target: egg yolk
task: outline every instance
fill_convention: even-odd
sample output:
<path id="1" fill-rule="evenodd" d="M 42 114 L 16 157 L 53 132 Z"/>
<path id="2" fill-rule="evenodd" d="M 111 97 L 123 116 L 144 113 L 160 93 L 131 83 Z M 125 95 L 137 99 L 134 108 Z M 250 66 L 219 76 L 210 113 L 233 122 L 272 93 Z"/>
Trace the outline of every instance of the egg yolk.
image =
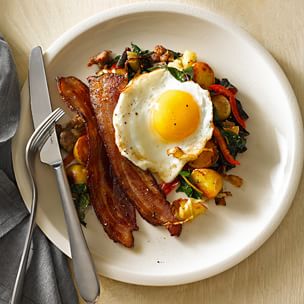
<path id="1" fill-rule="evenodd" d="M 165 140 L 169 142 L 173 142 L 180 141 L 192 134 L 198 127 L 200 119 L 200 111 L 197 103 L 192 96 L 192 95 L 186 92 L 178 90 L 169 90 L 160 95 L 157 108 L 152 112 L 152 125 L 154 130 Z"/>

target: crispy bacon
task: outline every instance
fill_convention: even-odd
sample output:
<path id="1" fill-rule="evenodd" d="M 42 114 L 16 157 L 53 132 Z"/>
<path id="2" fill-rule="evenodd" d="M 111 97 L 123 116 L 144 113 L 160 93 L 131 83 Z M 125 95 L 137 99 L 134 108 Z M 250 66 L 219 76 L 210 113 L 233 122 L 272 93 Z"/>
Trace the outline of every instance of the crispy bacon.
<path id="1" fill-rule="evenodd" d="M 123 76 L 108 73 L 97 77 L 88 77 L 91 100 L 99 127 L 100 134 L 103 141 L 115 175 L 121 187 L 131 202 L 133 202 L 142 217 L 150 223 L 154 225 L 163 225 L 167 227 L 171 234 L 178 236 L 181 232 L 181 224 L 176 225 L 177 221 L 171 212 L 170 205 L 166 200 L 164 195 L 161 191 L 152 175 L 148 171 L 144 171 L 131 163 L 129 160 L 121 155 L 115 143 L 115 132 L 112 120 L 113 112 L 121 92 L 125 87 L 127 83 L 127 79 Z"/>
<path id="2" fill-rule="evenodd" d="M 85 121 L 89 147 L 89 156 L 87 164 L 88 174 L 88 184 L 90 195 L 92 205 L 99 220 L 102 224 L 106 232 L 111 239 L 122 244 L 127 247 L 132 247 L 134 243 L 132 231 L 137 229 L 134 206 L 117 190 L 118 186 L 116 181 L 110 175 L 111 169 L 98 130 L 98 125 L 90 101 L 89 88 L 78 79 L 74 77 L 62 77 L 57 79 L 57 83 L 60 94 L 65 102 L 72 110 L 77 112 Z"/>

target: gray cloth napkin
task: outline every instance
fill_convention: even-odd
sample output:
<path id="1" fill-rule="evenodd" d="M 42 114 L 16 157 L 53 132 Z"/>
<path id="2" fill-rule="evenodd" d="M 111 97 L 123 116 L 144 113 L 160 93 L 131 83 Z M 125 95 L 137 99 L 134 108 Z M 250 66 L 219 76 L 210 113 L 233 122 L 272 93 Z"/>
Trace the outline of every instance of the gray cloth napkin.
<path id="1" fill-rule="evenodd" d="M 16 131 L 19 118 L 19 90 L 15 66 L 9 48 L 7 44 L 0 35 L 0 304 L 9 303 L 21 256 L 27 230 L 29 217 L 28 212 L 19 193 L 14 181 L 14 176 L 12 168 L 10 144 L 10 140 Z M 68 268 L 67 259 L 54 245 L 50 243 L 38 227 L 36 227 L 34 234 L 28 263 L 23 292 L 22 303 L 27 304 L 54 304 L 65 303 L 69 304 L 78 303 L 77 294 Z"/>

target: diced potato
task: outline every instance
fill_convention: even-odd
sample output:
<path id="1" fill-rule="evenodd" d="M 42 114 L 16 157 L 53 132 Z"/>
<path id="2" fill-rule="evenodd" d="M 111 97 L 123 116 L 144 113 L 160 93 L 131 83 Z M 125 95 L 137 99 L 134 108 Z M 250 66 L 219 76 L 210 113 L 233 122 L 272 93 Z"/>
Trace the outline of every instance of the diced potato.
<path id="1" fill-rule="evenodd" d="M 181 59 L 184 70 L 185 69 L 193 65 L 197 60 L 197 56 L 195 52 L 189 50 L 185 50 Z"/>
<path id="2" fill-rule="evenodd" d="M 202 88 L 207 89 L 208 89 L 209 86 L 215 83 L 215 78 L 214 73 L 210 66 L 207 63 L 203 62 L 197 62 L 193 64 L 193 78 L 194 82 L 198 83 Z"/>
<path id="3" fill-rule="evenodd" d="M 128 60 L 134 58 L 138 58 L 138 54 L 136 52 L 128 51 L 127 52 L 127 58 Z"/>
<path id="4" fill-rule="evenodd" d="M 87 137 L 88 136 L 84 135 L 80 137 L 79 137 L 74 146 L 73 151 L 74 157 L 77 162 L 81 164 L 86 164 L 86 163 L 88 159 L 89 150 L 88 145 Z"/>
<path id="5" fill-rule="evenodd" d="M 191 180 L 196 186 L 198 188 L 203 192 L 206 197 L 210 199 L 216 197 L 218 193 L 222 190 L 223 185 L 223 181 L 222 177 L 219 173 L 214 170 L 210 169 L 196 169 L 192 171 L 191 176 Z"/>
<path id="6" fill-rule="evenodd" d="M 228 118 L 230 116 L 231 112 L 231 107 L 229 101 L 225 96 L 221 95 L 216 95 L 212 97 L 212 102 L 215 109 L 217 115 L 220 120 L 224 120 Z"/>
<path id="7" fill-rule="evenodd" d="M 140 67 L 139 60 L 136 58 L 132 58 L 134 59 L 130 59 L 129 58 L 128 63 L 132 69 L 132 70 L 136 72 L 137 71 L 141 68 Z"/>
<path id="8" fill-rule="evenodd" d="M 175 217 L 181 221 L 185 222 L 193 219 L 199 215 L 205 213 L 207 209 L 207 207 L 203 204 L 204 202 L 203 200 L 191 198 L 186 199 L 182 198 L 176 200 L 172 203 L 171 208 Z"/>
<path id="9" fill-rule="evenodd" d="M 114 73 L 120 75 L 126 75 L 127 72 L 126 69 L 122 68 L 114 68 L 113 70 L 112 68 L 112 73 Z"/>
<path id="10" fill-rule="evenodd" d="M 66 169 L 66 171 L 67 175 L 71 181 L 75 184 L 85 184 L 87 181 L 87 174 L 88 174 L 86 169 L 83 165 L 79 164 L 74 164 L 70 166 Z"/>
<path id="11" fill-rule="evenodd" d="M 191 162 L 189 162 L 189 165 L 193 168 L 207 168 L 211 166 L 217 161 L 218 157 L 218 151 L 216 147 L 216 146 L 212 140 L 210 140 L 206 143 L 205 147 L 202 152 L 198 157 L 197 159 Z"/>

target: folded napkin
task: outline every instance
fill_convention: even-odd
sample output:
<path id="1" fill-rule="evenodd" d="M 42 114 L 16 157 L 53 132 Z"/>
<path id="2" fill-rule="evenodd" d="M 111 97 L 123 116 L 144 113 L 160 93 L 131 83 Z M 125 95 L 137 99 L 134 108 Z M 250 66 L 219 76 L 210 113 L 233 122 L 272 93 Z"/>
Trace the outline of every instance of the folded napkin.
<path id="1" fill-rule="evenodd" d="M 0 304 L 9 303 L 11 296 L 20 260 L 28 227 L 28 222 L 29 218 L 27 210 L 15 184 L 11 159 L 10 140 L 16 131 L 19 118 L 19 89 L 15 67 L 8 45 L 0 34 Z M 30 304 L 54 304 L 65 303 L 69 304 L 78 303 L 77 294 L 68 268 L 67 259 L 55 246 L 51 244 L 38 227 L 36 227 L 34 232 L 33 237 L 21 303 Z"/>

